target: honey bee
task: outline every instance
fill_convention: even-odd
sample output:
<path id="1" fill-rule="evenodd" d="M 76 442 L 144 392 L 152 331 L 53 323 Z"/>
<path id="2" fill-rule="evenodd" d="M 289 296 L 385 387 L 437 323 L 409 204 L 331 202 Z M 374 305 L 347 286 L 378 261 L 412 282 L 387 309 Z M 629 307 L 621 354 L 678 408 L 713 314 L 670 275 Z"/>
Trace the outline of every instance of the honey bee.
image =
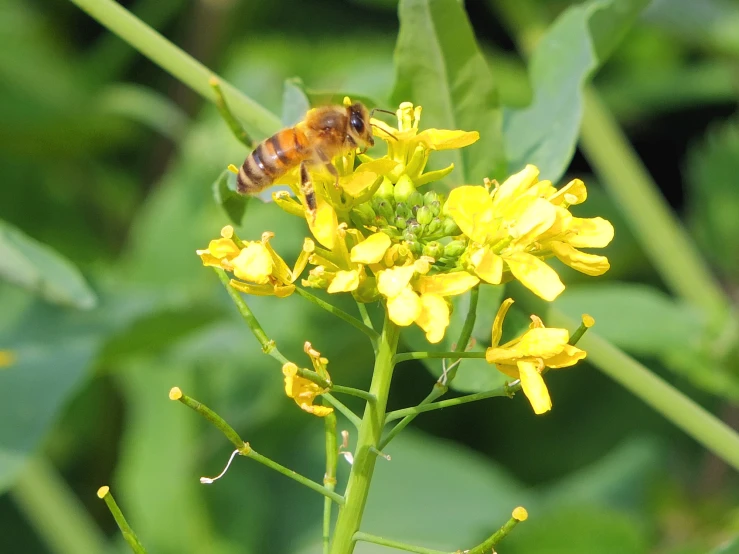
<path id="1" fill-rule="evenodd" d="M 316 199 L 308 167 L 322 165 L 336 180 L 334 185 L 338 187 L 339 175 L 331 161 L 333 157 L 350 151 L 356 148 L 366 149 L 374 144 L 370 121 L 370 113 L 362 103 L 357 102 L 350 105 L 325 106 L 309 110 L 304 120 L 294 127 L 284 129 L 259 144 L 248 156 L 238 171 L 237 190 L 243 194 L 255 194 L 267 188 L 293 168 L 300 166 L 300 183 L 308 211 L 315 216 L 316 208 Z"/>

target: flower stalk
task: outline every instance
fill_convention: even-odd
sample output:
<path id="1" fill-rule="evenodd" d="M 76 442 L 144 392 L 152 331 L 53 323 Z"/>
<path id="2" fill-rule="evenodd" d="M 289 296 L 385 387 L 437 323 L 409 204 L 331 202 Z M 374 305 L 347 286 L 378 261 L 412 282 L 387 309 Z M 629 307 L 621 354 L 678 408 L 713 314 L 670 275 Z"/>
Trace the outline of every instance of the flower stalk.
<path id="1" fill-rule="evenodd" d="M 103 486 L 98 489 L 97 494 L 98 498 L 103 499 L 110 512 L 113 516 L 125 540 L 131 549 L 136 554 L 146 554 L 146 550 L 139 540 L 135 533 L 128 523 L 113 496 L 108 486 Z"/>

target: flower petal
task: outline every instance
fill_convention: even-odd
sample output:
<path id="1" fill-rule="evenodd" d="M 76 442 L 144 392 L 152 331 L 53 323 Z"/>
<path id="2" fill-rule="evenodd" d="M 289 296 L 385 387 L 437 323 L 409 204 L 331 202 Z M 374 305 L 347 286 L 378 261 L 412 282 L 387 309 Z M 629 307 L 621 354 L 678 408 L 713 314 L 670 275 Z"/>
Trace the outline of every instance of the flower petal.
<path id="1" fill-rule="evenodd" d="M 521 383 L 523 391 L 531 404 L 536 414 L 542 414 L 550 410 L 552 406 L 551 400 L 545 383 L 538 369 L 538 364 L 534 362 L 522 361 L 518 361 L 518 365 Z"/>
<path id="2" fill-rule="evenodd" d="M 578 250 L 569 244 L 563 242 L 553 241 L 548 244 L 552 251 L 559 260 L 576 270 L 587 275 L 594 276 L 598 276 L 603 274 L 609 270 L 610 264 L 607 257 L 603 256 L 585 253 Z"/>
<path id="3" fill-rule="evenodd" d="M 338 225 L 338 220 L 337 215 L 333 207 L 324 199 L 320 195 L 316 195 L 317 208 L 314 220 L 313 216 L 307 215 L 307 221 L 312 233 L 318 242 L 329 250 L 333 250 L 336 243 L 336 237 Z"/>
<path id="4" fill-rule="evenodd" d="M 387 298 L 395 297 L 407 287 L 416 270 L 413 265 L 397 267 L 381 271 L 377 274 L 377 283 L 378 291 Z"/>
<path id="5" fill-rule="evenodd" d="M 505 182 L 496 189 L 493 199 L 493 206 L 496 211 L 505 211 L 506 204 L 518 198 L 537 182 L 537 178 L 539 174 L 539 170 L 536 166 L 529 164 L 522 170 L 506 179 Z"/>
<path id="6" fill-rule="evenodd" d="M 494 219 L 493 202 L 487 190 L 481 186 L 461 186 L 452 190 L 444 206 L 446 212 L 452 217 L 463 233 L 476 242 L 484 243 L 488 234 L 493 226 Z"/>
<path id="7" fill-rule="evenodd" d="M 554 356 L 547 358 L 545 361 L 546 366 L 552 368 L 559 368 L 568 367 L 576 364 L 580 360 L 586 358 L 586 352 L 570 344 L 566 344 L 562 352 Z"/>
<path id="8" fill-rule="evenodd" d="M 534 328 L 526 331 L 521 337 L 501 346 L 488 348 L 486 352 L 486 360 L 490 363 L 511 363 L 523 358 L 530 358 L 534 357 L 546 359 L 554 356 L 562 352 L 569 339 L 568 330 L 555 328 Z"/>
<path id="9" fill-rule="evenodd" d="M 208 252 L 214 257 L 218 259 L 226 258 L 227 259 L 231 259 L 237 256 L 240 252 L 240 248 L 236 245 L 232 239 L 228 238 L 219 238 L 221 239 L 210 240 L 208 247 Z"/>
<path id="10" fill-rule="evenodd" d="M 421 312 L 414 322 L 418 325 L 426 332 L 426 338 L 432 345 L 441 341 L 450 322 L 450 311 L 447 303 L 442 296 L 435 294 L 423 294 L 420 299 L 421 303 Z"/>
<path id="11" fill-rule="evenodd" d="M 261 242 L 249 242 L 232 261 L 234 268 L 234 274 L 237 278 L 257 284 L 265 284 L 269 282 L 269 278 L 273 270 L 273 261 L 269 251 Z"/>
<path id="12" fill-rule="evenodd" d="M 495 317 L 492 328 L 492 342 L 491 342 L 493 349 L 499 345 L 502 335 L 502 328 L 505 317 L 510 307 L 515 301 L 511 298 L 507 298 L 501 305 Z"/>
<path id="13" fill-rule="evenodd" d="M 388 317 L 395 323 L 400 326 L 408 326 L 418 318 L 422 309 L 420 297 L 409 287 L 405 287 L 398 295 L 387 299 L 387 303 Z"/>
<path id="14" fill-rule="evenodd" d="M 584 183 L 579 179 L 574 179 L 547 199 L 554 205 L 560 205 L 566 202 L 568 205 L 576 205 L 584 202 L 587 198 L 587 191 Z"/>
<path id="15" fill-rule="evenodd" d="M 415 140 L 433 150 L 441 150 L 462 148 L 470 145 L 476 142 L 480 136 L 477 131 L 448 130 L 434 129 L 427 129 L 418 134 Z"/>
<path id="16" fill-rule="evenodd" d="M 550 301 L 554 300 L 565 288 L 556 272 L 545 263 L 535 256 L 520 251 L 504 257 L 504 258 L 511 272 L 521 283 L 543 299 Z"/>
<path id="17" fill-rule="evenodd" d="M 600 217 L 592 218 L 575 218 L 573 217 L 569 223 L 567 231 L 574 232 L 574 236 L 568 235 L 567 242 L 577 248 L 602 248 L 606 246 L 613 240 L 614 234 L 614 228 L 610 222 Z"/>
<path id="18" fill-rule="evenodd" d="M 479 283 L 479 279 L 466 271 L 452 273 L 438 274 L 431 276 L 420 276 L 414 288 L 421 294 L 435 294 L 443 296 L 452 296 L 465 293 Z"/>
<path id="19" fill-rule="evenodd" d="M 387 250 L 391 245 L 391 240 L 389 236 L 382 232 L 378 232 L 370 236 L 352 248 L 350 256 L 351 261 L 355 263 L 370 264 L 380 263 Z"/>
<path id="20" fill-rule="evenodd" d="M 470 262 L 473 266 L 476 274 L 485 281 L 491 284 L 500 284 L 502 278 L 503 266 L 503 259 L 495 253 L 491 251 L 489 247 L 484 247 L 473 254 L 470 258 Z"/>
<path id="21" fill-rule="evenodd" d="M 556 208 L 546 200 L 539 198 L 535 198 L 516 221 L 509 233 L 517 244 L 527 245 L 535 241 L 538 237 L 551 228 L 557 218 Z"/>
<path id="22" fill-rule="evenodd" d="M 356 290 L 359 285 L 359 273 L 357 270 L 345 271 L 336 271 L 335 276 L 328 287 L 327 292 L 331 294 L 341 292 L 348 292 Z"/>

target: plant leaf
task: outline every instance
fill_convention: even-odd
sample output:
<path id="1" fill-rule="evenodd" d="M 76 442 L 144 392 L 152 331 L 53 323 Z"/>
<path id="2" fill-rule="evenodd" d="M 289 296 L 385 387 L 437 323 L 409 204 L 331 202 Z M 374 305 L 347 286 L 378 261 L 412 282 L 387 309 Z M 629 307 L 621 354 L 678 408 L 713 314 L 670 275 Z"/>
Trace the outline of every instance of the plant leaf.
<path id="1" fill-rule="evenodd" d="M 519 170 L 529 163 L 538 166 L 543 177 L 556 182 L 560 179 L 574 155 L 583 109 L 583 88 L 597 68 L 603 64 L 649 0 L 612 0 L 594 2 L 570 7 L 552 25 L 538 44 L 531 57 L 529 72 L 535 97 L 531 105 L 521 110 L 508 110 L 505 114 L 505 145 L 511 173 Z"/>
<path id="2" fill-rule="evenodd" d="M 213 193 L 215 201 L 225 212 L 231 222 L 236 226 L 241 226 L 243 218 L 250 200 L 249 196 L 237 193 L 236 175 L 228 170 L 224 170 L 213 184 Z"/>
<path id="3" fill-rule="evenodd" d="M 0 220 L 0 278 L 29 290 L 50 302 L 82 309 L 92 309 L 97 303 L 97 297 L 77 269 L 67 260 L 50 248 L 29 237 L 15 227 Z"/>
<path id="4" fill-rule="evenodd" d="M 445 129 L 478 130 L 481 136 L 478 142 L 466 148 L 449 152 L 448 156 L 460 171 L 464 182 L 481 182 L 483 177 L 502 177 L 505 169 L 502 135 L 502 121 L 497 89 L 492 73 L 478 46 L 471 26 L 461 2 L 454 0 L 401 0 L 399 6 L 400 29 L 395 52 L 396 79 L 393 100 L 397 103 L 408 101 L 424 107 L 423 128 L 435 127 Z"/>

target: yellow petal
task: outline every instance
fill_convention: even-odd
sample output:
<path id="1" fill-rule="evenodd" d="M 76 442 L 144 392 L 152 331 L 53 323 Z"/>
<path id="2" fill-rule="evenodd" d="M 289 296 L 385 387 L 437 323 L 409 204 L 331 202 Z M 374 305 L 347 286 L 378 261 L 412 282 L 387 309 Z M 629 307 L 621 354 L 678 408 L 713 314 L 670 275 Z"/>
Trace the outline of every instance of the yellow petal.
<path id="1" fill-rule="evenodd" d="M 420 299 L 421 303 L 421 312 L 415 321 L 426 333 L 426 338 L 432 345 L 441 341 L 450 322 L 449 318 L 450 314 L 449 306 L 442 296 L 435 294 L 423 294 Z"/>
<path id="2" fill-rule="evenodd" d="M 576 205 L 584 202 L 587 198 L 587 191 L 584 183 L 579 179 L 574 179 L 554 194 L 547 199 L 554 205 L 560 205 L 565 202 L 570 205 Z"/>
<path id="3" fill-rule="evenodd" d="M 292 272 L 285 262 L 273 248 L 269 242 L 269 240 L 274 235 L 271 233 L 263 233 L 262 238 L 262 242 L 272 258 L 273 267 L 272 274 L 280 281 L 284 283 L 291 283 Z"/>
<path id="4" fill-rule="evenodd" d="M 269 251 L 261 242 L 249 242 L 232 261 L 234 268 L 234 274 L 237 278 L 257 284 L 264 284 L 268 282 L 273 269 L 273 261 Z"/>
<path id="5" fill-rule="evenodd" d="M 568 367 L 576 364 L 580 360 L 586 358 L 586 352 L 574 346 L 567 344 L 562 352 L 554 356 L 548 358 L 544 360 L 547 367 L 554 368 L 559 368 Z"/>
<path id="6" fill-rule="evenodd" d="M 462 148 L 470 145 L 479 140 L 479 134 L 476 130 L 470 132 L 458 130 L 427 129 L 417 135 L 416 140 L 433 150 L 441 150 Z"/>
<path id="7" fill-rule="evenodd" d="M 231 287 L 244 293 L 256 296 L 271 296 L 275 294 L 275 287 L 270 284 L 251 284 L 236 280 L 231 278 L 230 283 Z"/>
<path id="8" fill-rule="evenodd" d="M 493 226 L 494 217 L 493 202 L 487 190 L 481 186 L 461 186 L 452 190 L 445 204 L 445 211 L 452 217 L 463 233 L 474 241 L 480 243 L 484 243 Z"/>
<path id="9" fill-rule="evenodd" d="M 545 263 L 534 256 L 523 252 L 518 252 L 504 257 L 504 258 L 514 277 L 518 279 L 521 283 L 543 299 L 550 301 L 554 300 L 565 288 L 556 272 Z"/>
<path id="10" fill-rule="evenodd" d="M 534 362 L 520 361 L 518 365 L 522 388 L 533 409 L 536 414 L 542 414 L 550 410 L 552 406 L 551 400 L 545 383 L 538 369 L 538 364 Z"/>
<path id="11" fill-rule="evenodd" d="M 211 240 L 208 246 L 208 252 L 214 257 L 218 259 L 226 258 L 229 259 L 236 257 L 240 253 L 240 249 L 231 238 L 221 238 L 219 239 Z"/>
<path id="12" fill-rule="evenodd" d="M 378 292 L 388 298 L 396 296 L 407 287 L 416 270 L 412 264 L 408 266 L 396 267 L 379 272 L 377 276 L 377 282 Z"/>
<path id="13" fill-rule="evenodd" d="M 466 292 L 479 283 L 478 278 L 466 272 L 462 271 L 452 273 L 438 274 L 431 276 L 421 276 L 416 283 L 415 288 L 420 294 L 435 294 L 443 296 L 452 296 L 462 294 Z"/>
<path id="14" fill-rule="evenodd" d="M 474 268 L 476 274 L 485 281 L 491 284 L 500 284 L 502 278 L 503 266 L 503 259 L 492 251 L 487 246 L 477 251 L 470 257 L 470 261 Z"/>
<path id="15" fill-rule="evenodd" d="M 387 299 L 387 307 L 389 318 L 395 323 L 400 326 L 407 326 L 414 322 L 419 317 L 422 308 L 420 297 L 407 286 L 397 295 Z"/>
<path id="16" fill-rule="evenodd" d="M 355 198 L 359 197 L 365 192 L 374 184 L 380 176 L 372 171 L 357 172 L 356 171 L 340 179 L 340 187 L 351 196 Z"/>
<path id="17" fill-rule="evenodd" d="M 209 250 L 197 250 L 196 253 L 200 258 L 203 265 L 207 267 L 222 267 L 223 263 L 221 259 L 217 258 L 210 254 Z M 226 261 L 227 265 L 230 262 Z"/>
<path id="18" fill-rule="evenodd" d="M 374 264 L 380 262 L 391 245 L 391 240 L 389 236 L 382 232 L 378 232 L 370 236 L 352 248 L 350 256 L 351 261 L 355 263 L 370 264 Z"/>
<path id="19" fill-rule="evenodd" d="M 549 229 L 555 223 L 557 216 L 556 208 L 546 200 L 537 197 L 526 209 L 512 228 L 510 232 L 516 243 L 528 245 Z"/>
<path id="20" fill-rule="evenodd" d="M 300 408 L 309 413 L 322 417 L 332 412 L 333 408 L 321 406 L 313 406 L 316 397 L 326 391 L 314 383 L 304 378 L 297 375 L 298 369 L 294 363 L 289 362 L 284 364 L 282 369 L 285 383 L 285 392 L 288 397 L 294 399 Z"/>
<path id="21" fill-rule="evenodd" d="M 567 330 L 554 328 L 534 328 L 526 331 L 521 337 L 502 346 L 487 348 L 486 353 L 486 360 L 490 363 L 511 363 L 523 358 L 550 358 L 562 352 L 569 339 L 569 334 Z"/>
<path id="22" fill-rule="evenodd" d="M 505 317 L 510 307 L 514 302 L 514 300 L 508 297 L 501 305 L 495 317 L 492 328 L 492 342 L 491 342 L 493 349 L 499 345 L 502 335 L 502 328 Z"/>
<path id="23" fill-rule="evenodd" d="M 359 285 L 359 272 L 355 269 L 350 271 L 337 271 L 327 290 L 328 293 L 348 292 L 351 291 L 356 290 Z"/>
<path id="24" fill-rule="evenodd" d="M 576 248 L 602 248 L 606 246 L 613 240 L 614 234 L 614 228 L 610 222 L 600 217 L 592 218 L 573 218 L 569 221 L 568 230 L 575 235 L 573 236 L 568 235 L 567 242 Z"/>
<path id="25" fill-rule="evenodd" d="M 594 276 L 598 276 L 604 274 L 611 267 L 607 257 L 585 253 L 574 248 L 569 244 L 556 241 L 552 241 L 549 245 L 552 251 L 559 260 L 576 270 L 587 275 Z"/>
<path id="26" fill-rule="evenodd" d="M 315 221 L 310 214 L 306 214 L 307 221 L 312 233 L 318 242 L 329 250 L 333 250 L 336 243 L 336 237 L 338 225 L 338 220 L 337 215 L 333 207 L 320 196 L 316 195 L 317 207 Z"/>
<path id="27" fill-rule="evenodd" d="M 506 204 L 519 197 L 529 188 L 537 182 L 539 170 L 536 166 L 529 164 L 524 169 L 508 178 L 495 192 L 493 202 L 496 211 L 501 210 L 505 212 Z"/>

